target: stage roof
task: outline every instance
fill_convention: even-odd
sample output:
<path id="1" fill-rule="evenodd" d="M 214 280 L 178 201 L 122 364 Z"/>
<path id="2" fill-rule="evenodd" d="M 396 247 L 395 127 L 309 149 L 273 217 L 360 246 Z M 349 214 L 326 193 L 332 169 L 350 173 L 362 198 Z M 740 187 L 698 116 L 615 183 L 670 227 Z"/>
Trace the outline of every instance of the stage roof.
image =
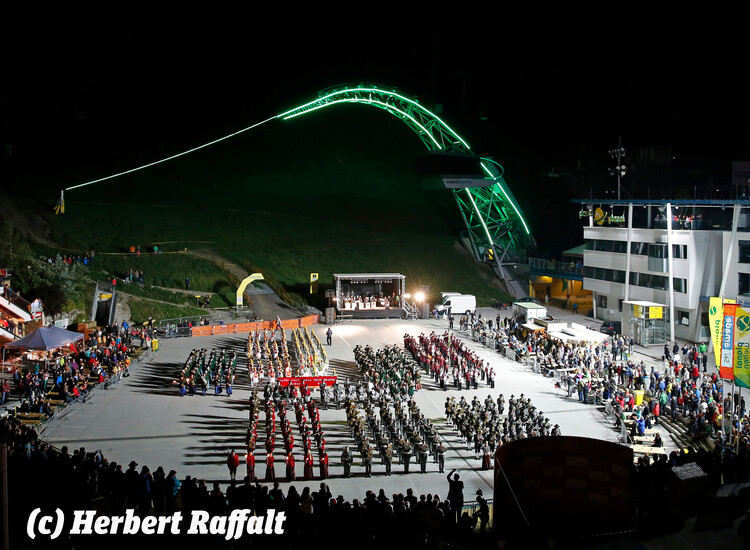
<path id="1" fill-rule="evenodd" d="M 334 278 L 346 279 L 383 278 L 405 278 L 404 274 L 392 273 L 352 273 L 348 274 L 333 274 Z"/>

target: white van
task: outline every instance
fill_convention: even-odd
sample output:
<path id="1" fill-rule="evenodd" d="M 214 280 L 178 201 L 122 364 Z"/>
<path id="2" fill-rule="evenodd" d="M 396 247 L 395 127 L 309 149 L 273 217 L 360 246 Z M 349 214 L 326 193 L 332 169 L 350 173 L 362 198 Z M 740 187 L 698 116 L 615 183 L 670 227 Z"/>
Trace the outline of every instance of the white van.
<path id="1" fill-rule="evenodd" d="M 440 304 L 436 306 L 436 310 L 441 313 L 450 308 L 452 314 L 468 314 L 473 313 L 476 309 L 476 299 L 474 295 L 462 294 L 454 294 L 445 296 Z"/>

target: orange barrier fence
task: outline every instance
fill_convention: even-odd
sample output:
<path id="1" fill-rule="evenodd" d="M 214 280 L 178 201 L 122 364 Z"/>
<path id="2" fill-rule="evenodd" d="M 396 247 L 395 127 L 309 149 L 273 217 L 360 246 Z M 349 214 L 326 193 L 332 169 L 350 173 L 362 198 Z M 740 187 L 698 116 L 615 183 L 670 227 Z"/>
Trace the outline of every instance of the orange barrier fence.
<path id="1" fill-rule="evenodd" d="M 201 336 L 242 333 L 245 332 L 263 330 L 274 330 L 277 321 L 262 321 L 258 322 L 244 323 L 222 325 L 215 325 L 192 327 L 192 337 Z M 319 322 L 319 314 L 299 318 L 282 320 L 280 325 L 286 330 L 309 326 Z"/>

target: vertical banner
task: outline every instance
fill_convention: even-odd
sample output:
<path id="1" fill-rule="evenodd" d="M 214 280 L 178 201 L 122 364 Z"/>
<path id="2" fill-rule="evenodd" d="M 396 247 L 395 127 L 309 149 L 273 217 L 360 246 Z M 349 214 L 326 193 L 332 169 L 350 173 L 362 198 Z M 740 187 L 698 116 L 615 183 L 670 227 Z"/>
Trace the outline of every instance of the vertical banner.
<path id="1" fill-rule="evenodd" d="M 723 308 L 723 316 L 721 342 L 719 368 L 719 373 L 721 378 L 730 380 L 734 379 L 734 375 L 733 371 L 734 365 L 734 336 L 735 315 L 737 306 L 734 304 L 725 304 Z"/>
<path id="2" fill-rule="evenodd" d="M 736 306 L 734 327 L 734 379 L 737 386 L 746 388 L 750 387 L 750 309 L 746 309 L 742 307 Z"/>
<path id="3" fill-rule="evenodd" d="M 722 336 L 723 314 L 723 304 L 725 302 L 731 304 L 736 302 L 733 300 L 725 300 L 723 302 L 721 297 L 711 297 L 709 300 L 709 322 L 710 332 L 712 340 L 715 360 L 717 367 L 720 365 L 720 356 Z"/>
<path id="4" fill-rule="evenodd" d="M 310 276 L 310 294 L 312 295 L 317 293 L 318 289 L 318 282 L 319 274 L 317 273 L 311 273 Z"/>

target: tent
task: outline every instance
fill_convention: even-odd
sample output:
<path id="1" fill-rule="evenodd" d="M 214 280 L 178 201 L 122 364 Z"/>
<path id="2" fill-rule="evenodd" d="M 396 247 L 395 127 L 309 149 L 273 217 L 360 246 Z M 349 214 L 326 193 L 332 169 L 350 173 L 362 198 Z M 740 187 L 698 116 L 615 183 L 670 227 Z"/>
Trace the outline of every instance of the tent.
<path id="1" fill-rule="evenodd" d="M 84 335 L 80 333 L 65 330 L 53 325 L 50 327 L 43 327 L 38 329 L 31 334 L 21 339 L 6 344 L 4 348 L 11 349 L 38 350 L 49 351 L 77 341 L 83 339 Z"/>

